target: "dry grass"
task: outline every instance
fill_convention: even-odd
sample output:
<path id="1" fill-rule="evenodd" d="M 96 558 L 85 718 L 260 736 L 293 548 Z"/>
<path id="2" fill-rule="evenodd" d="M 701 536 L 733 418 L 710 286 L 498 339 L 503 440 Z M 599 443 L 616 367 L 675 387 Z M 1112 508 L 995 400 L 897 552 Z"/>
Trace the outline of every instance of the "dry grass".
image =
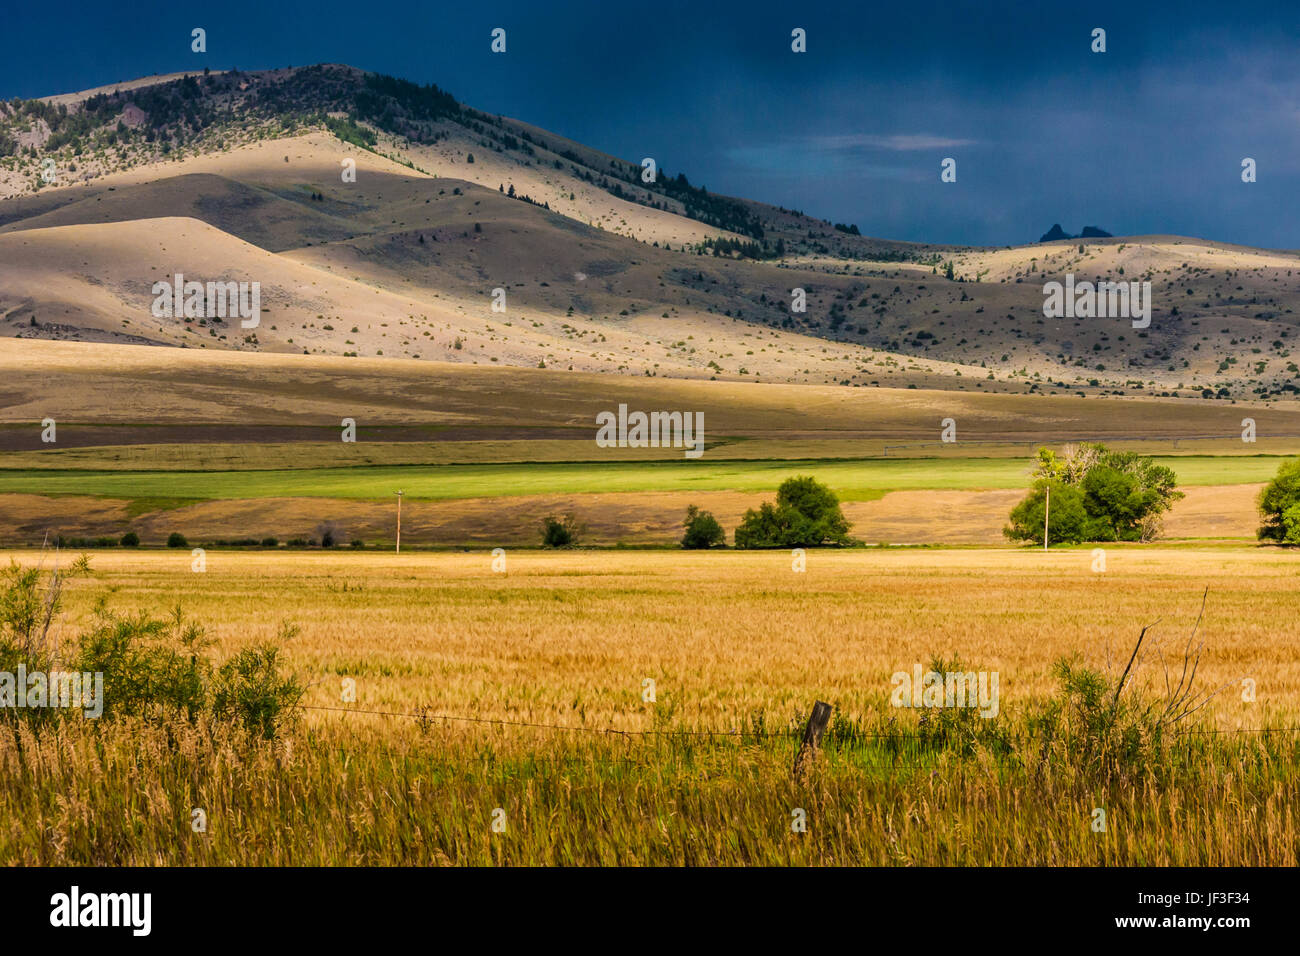
<path id="1" fill-rule="evenodd" d="M 189 552 L 97 555 L 95 578 L 71 585 L 64 632 L 73 633 L 106 591 L 111 607 L 163 609 L 179 598 L 225 652 L 274 636 L 282 620 L 302 625 L 286 649 L 313 706 L 428 714 L 428 720 L 316 709 L 279 741 L 250 743 L 223 726 L 70 720 L 38 736 L 8 723 L 0 732 L 0 863 L 55 864 L 584 864 L 1297 865 L 1300 752 L 1293 734 L 1193 733 L 1110 777 L 1085 773 L 1056 745 L 1033 743 L 1028 716 L 1053 690 L 1051 662 L 1072 652 L 1118 676 L 1140 625 L 1163 619 L 1147 637 L 1176 657 L 1210 583 L 1200 687 L 1254 677 L 1259 700 L 1247 705 L 1233 687 L 1210 703 L 1203 731 L 1291 725 L 1300 703 L 1300 672 L 1290 642 L 1296 558 L 1278 550 L 1115 548 L 1104 575 L 1092 573 L 1089 551 L 902 551 L 811 554 L 806 574 L 791 573 L 789 554 L 510 553 L 507 574 L 493 574 L 487 553 L 436 555 L 208 553 L 208 571 L 191 573 Z M 877 734 L 918 733 L 914 712 L 889 708 L 890 674 L 937 655 L 1000 673 L 1004 748 L 984 739 L 966 749 Z M 799 721 L 815 698 L 834 703 L 836 714 L 812 773 L 800 783 L 790 779 Z M 615 734 L 441 719 L 442 714 L 633 733 Z M 1161 693 L 1158 666 L 1141 674 L 1142 693 Z M 357 680 L 356 704 L 340 701 L 343 677 Z M 795 808 L 807 811 L 807 833 L 790 831 Z M 1093 810 L 1106 809 L 1107 832 L 1092 832 Z M 656 703 L 640 699 L 645 677 L 656 680 Z M 207 815 L 206 833 L 190 826 L 194 807 Z M 496 809 L 505 810 L 506 832 L 491 829 Z"/>
<path id="2" fill-rule="evenodd" d="M 461 731 L 337 727 L 258 746 L 190 727 L 116 726 L 104 736 L 80 724 L 41 739 L 0 729 L 0 862 L 32 864 L 383 865 L 649 865 L 1296 865 L 1298 860 L 1296 749 L 1253 740 L 1178 751 L 1164 768 L 1182 774 L 1181 786 L 1169 786 L 1155 769 L 1127 785 L 1098 787 L 1067 772 L 1011 768 L 985 755 L 969 759 L 938 753 L 919 766 L 893 762 L 883 750 L 826 747 L 807 782 L 791 781 L 792 739 L 746 744 L 679 738 L 644 746 L 613 739 L 481 732 L 468 739 Z M 1107 812 L 1107 832 L 1094 833 L 1089 825 L 1098 806 Z M 795 807 L 806 811 L 807 833 L 790 831 Z M 207 832 L 192 831 L 192 809 L 206 812 Z M 506 832 L 492 832 L 493 813 L 505 811 Z"/>
<path id="3" fill-rule="evenodd" d="M 929 443 L 929 455 L 946 416 L 959 422 L 959 442 L 982 440 L 1049 443 L 1067 440 L 1215 436 L 1239 440 L 1243 416 L 1255 417 L 1261 441 L 1300 434 L 1300 408 L 1294 403 L 1212 402 L 1190 399 L 991 394 L 924 388 L 848 388 L 837 386 L 652 378 L 547 369 L 490 367 L 406 359 L 202 351 L 22 339 L 5 342 L 0 354 L 0 373 L 10 394 L 2 421 L 32 425 L 49 415 L 63 427 L 75 423 L 148 425 L 319 426 L 336 430 L 343 416 L 353 416 L 361 429 L 374 425 L 418 425 L 502 430 L 508 438 L 526 437 L 521 428 L 580 428 L 594 439 L 595 414 L 624 402 L 637 409 L 690 409 L 705 414 L 708 440 L 731 435 L 792 440 L 852 438 Z M 38 429 L 27 448 L 42 450 Z M 1181 451 L 1196 452 L 1199 442 L 1185 444 Z"/>
<path id="4" fill-rule="evenodd" d="M 792 573 L 789 553 L 509 552 L 506 574 L 492 573 L 490 554 L 262 553 L 209 552 L 206 573 L 191 573 L 189 551 L 95 554 L 96 580 L 78 582 L 69 593 L 69 628 L 84 622 L 94 598 L 111 589 L 110 606 L 166 608 L 179 598 L 225 650 L 274 636 L 282 620 L 303 628 L 287 653 L 303 675 L 320 682 L 308 697 L 312 704 L 337 704 L 343 675 L 357 679 L 359 707 L 410 709 L 424 704 L 441 713 L 635 730 L 651 728 L 654 715 L 639 700 L 643 678 L 656 679 L 660 710 L 691 729 L 733 729 L 760 710 L 782 720 L 820 698 L 855 718 L 888 712 L 889 675 L 940 655 L 1000 673 L 1004 712 L 1052 691 L 1051 662 L 1075 651 L 1097 666 L 1121 667 L 1140 626 L 1160 619 L 1152 639 L 1174 638 L 1194 621 L 1202 589 L 1211 587 L 1204 629 L 1209 644 L 1199 677 L 1208 687 L 1245 676 L 1256 679 L 1259 701 L 1249 706 L 1229 694 L 1212 709 L 1220 728 L 1257 727 L 1287 719 L 1300 709 L 1300 671 L 1286 623 L 1293 617 L 1297 556 L 1272 548 L 1202 550 L 1111 547 L 1105 573 L 1093 573 L 1091 550 L 888 550 L 845 553 L 812 552 L 806 573 Z"/>

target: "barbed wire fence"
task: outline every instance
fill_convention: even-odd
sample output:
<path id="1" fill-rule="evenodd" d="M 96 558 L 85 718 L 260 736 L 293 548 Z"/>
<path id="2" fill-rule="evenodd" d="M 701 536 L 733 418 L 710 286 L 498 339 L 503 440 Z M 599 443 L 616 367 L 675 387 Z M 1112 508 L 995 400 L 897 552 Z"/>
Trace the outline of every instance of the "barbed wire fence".
<path id="1" fill-rule="evenodd" d="M 454 722 L 506 726 L 625 737 L 707 737 L 768 739 L 777 738 L 796 739 L 801 731 L 793 726 L 778 730 L 756 728 L 745 730 L 715 730 L 682 728 L 664 729 L 627 729 L 554 724 L 541 722 L 478 717 L 421 711 L 414 712 L 317 705 L 300 705 L 303 710 L 412 719 L 425 724 Z M 1186 728 L 1175 731 L 1173 736 L 1225 735 L 1230 734 L 1300 734 L 1300 726 L 1253 728 Z M 909 731 L 863 731 L 855 728 L 850 736 L 856 739 L 915 740 L 934 742 L 936 735 Z M 1014 734 L 1018 739 L 1041 740 L 1044 736 L 1031 731 Z"/>

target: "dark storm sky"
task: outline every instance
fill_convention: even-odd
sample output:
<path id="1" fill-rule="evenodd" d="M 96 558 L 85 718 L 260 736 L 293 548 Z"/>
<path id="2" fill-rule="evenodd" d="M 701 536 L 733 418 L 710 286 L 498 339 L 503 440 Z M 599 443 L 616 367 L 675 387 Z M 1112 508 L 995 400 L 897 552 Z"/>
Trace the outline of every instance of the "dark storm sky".
<path id="1" fill-rule="evenodd" d="M 1165 3 L 938 3 L 614 2 L 336 3 L 71 2 L 14 4 L 6 15 L 0 95 L 29 97 L 86 88 L 154 73 L 209 67 L 252 69 L 335 61 L 440 85 L 471 106 L 523 119 L 624 158 L 655 157 L 660 165 L 714 191 L 760 199 L 837 221 L 855 222 L 866 235 L 934 242 L 1008 244 L 1034 240 L 1055 221 L 1072 233 L 1091 223 L 1118 234 L 1177 233 L 1276 248 L 1300 248 L 1300 4 Z M 959 162 L 956 184 L 940 183 L 940 161 L 949 155 Z M 207 29 L 208 54 L 190 53 L 190 29 Z M 791 53 L 790 30 L 807 29 L 808 53 Z M 490 53 L 490 30 L 507 29 L 506 54 Z M 1108 52 L 1090 53 L 1092 28 L 1106 28 Z M 1258 183 L 1241 183 L 1241 159 L 1258 161 Z"/>

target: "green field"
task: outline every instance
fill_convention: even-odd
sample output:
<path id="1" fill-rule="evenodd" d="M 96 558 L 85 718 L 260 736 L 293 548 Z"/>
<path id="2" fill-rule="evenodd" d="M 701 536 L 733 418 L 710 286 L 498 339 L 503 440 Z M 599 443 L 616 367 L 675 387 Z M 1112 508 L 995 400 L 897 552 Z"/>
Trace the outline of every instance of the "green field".
<path id="1" fill-rule="evenodd" d="M 410 499 L 432 500 L 522 495 L 673 491 L 733 491 L 751 493 L 773 491 L 785 477 L 795 474 L 813 474 L 847 501 L 873 500 L 890 491 L 1012 489 L 1029 485 L 1029 459 L 910 459 L 552 463 L 357 467 L 283 470 L 183 471 L 0 470 L 0 494 L 88 495 L 122 499 L 163 498 L 214 500 L 274 497 L 320 497 L 354 499 L 385 499 L 401 488 Z M 1272 456 L 1231 457 L 1181 456 L 1156 459 L 1174 469 L 1182 486 L 1210 486 L 1269 481 L 1283 459 Z"/>

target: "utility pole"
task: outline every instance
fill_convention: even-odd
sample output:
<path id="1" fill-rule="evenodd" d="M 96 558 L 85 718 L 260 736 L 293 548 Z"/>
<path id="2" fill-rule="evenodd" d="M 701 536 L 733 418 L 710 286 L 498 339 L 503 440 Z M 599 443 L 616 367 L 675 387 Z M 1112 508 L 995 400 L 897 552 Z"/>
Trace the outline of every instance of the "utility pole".
<path id="1" fill-rule="evenodd" d="M 1048 551 L 1048 522 L 1050 514 L 1050 484 L 1046 489 L 1045 510 L 1044 533 L 1044 551 Z M 400 517 L 399 519 L 399 528 L 400 526 Z"/>
<path id="2" fill-rule="evenodd" d="M 396 494 L 398 499 L 397 512 L 396 553 L 400 555 L 401 518 L 401 507 L 403 491 L 399 490 Z"/>

